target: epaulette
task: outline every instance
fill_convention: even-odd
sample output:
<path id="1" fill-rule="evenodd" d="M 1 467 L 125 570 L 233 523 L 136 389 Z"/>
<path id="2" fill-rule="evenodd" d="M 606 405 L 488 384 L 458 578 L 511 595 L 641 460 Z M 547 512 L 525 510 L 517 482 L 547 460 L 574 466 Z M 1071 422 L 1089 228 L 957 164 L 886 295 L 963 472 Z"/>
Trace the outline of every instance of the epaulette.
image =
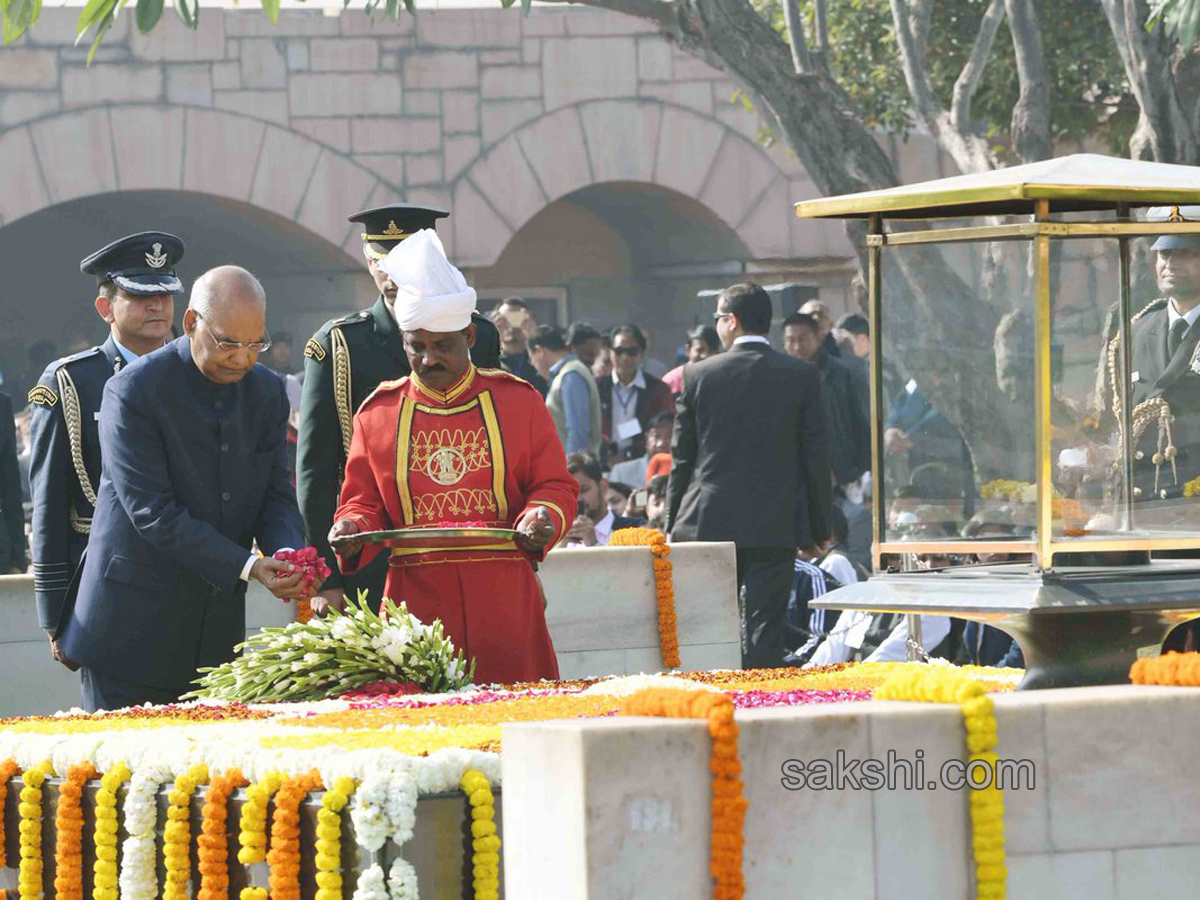
<path id="1" fill-rule="evenodd" d="M 102 356 L 104 355 L 102 347 L 97 346 L 88 349 L 66 357 L 64 357 L 51 364 L 49 371 L 56 371 L 63 366 L 97 355 Z"/>
<path id="2" fill-rule="evenodd" d="M 528 381 L 506 370 L 499 368 L 483 368 L 477 367 L 476 372 L 481 375 L 493 377 L 500 377 L 515 381 L 524 384 L 530 384 Z"/>
<path id="3" fill-rule="evenodd" d="M 409 376 L 405 376 L 399 379 L 389 380 L 381 382 L 364 400 L 359 409 L 364 409 L 379 392 L 386 392 L 398 389 L 409 381 Z"/>
<path id="4" fill-rule="evenodd" d="M 349 325 L 359 323 L 371 319 L 371 309 L 366 309 L 355 312 L 334 320 L 328 323 L 329 327 Z"/>

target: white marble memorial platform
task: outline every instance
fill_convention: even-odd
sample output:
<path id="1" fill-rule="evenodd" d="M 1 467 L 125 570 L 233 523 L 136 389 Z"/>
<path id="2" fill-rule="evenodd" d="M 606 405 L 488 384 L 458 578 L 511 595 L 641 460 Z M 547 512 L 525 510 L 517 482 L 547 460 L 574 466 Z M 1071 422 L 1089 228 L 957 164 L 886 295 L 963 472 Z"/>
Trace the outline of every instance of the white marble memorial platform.
<path id="1" fill-rule="evenodd" d="M 1194 771 L 1200 741 L 1200 689 L 1122 686 L 1063 689 L 995 696 L 1000 759 L 1031 761 L 1035 775 L 1033 790 L 1004 790 L 1009 899 L 1019 900 L 1143 900 L 1190 895 L 1200 881 L 1200 781 Z M 747 801 L 744 861 L 747 898 L 808 897 L 844 900 L 902 900 L 973 897 L 968 794 L 943 788 L 814 790 L 783 787 L 784 760 L 888 758 L 924 759 L 924 781 L 934 781 L 946 760 L 965 760 L 962 714 L 953 705 L 871 702 L 737 713 Z M 708 900 L 710 737 L 700 721 L 616 718 L 505 725 L 503 764 L 504 851 L 507 895 L 525 900 Z"/>

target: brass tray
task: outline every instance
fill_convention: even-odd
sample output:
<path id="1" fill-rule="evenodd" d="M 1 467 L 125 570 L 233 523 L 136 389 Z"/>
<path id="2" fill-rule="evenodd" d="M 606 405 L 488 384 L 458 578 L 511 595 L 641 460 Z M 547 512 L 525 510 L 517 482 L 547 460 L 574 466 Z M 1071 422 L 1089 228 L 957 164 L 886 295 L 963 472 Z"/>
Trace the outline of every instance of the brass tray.
<path id="1" fill-rule="evenodd" d="M 515 529 L 473 526 L 461 527 L 413 527 L 360 533 L 333 539 L 330 545 L 336 550 L 351 539 L 360 539 L 367 543 L 378 544 L 388 547 L 398 547 L 419 549 L 428 548 L 442 549 L 477 545 L 481 543 L 500 543 L 513 541 L 517 533 Z"/>

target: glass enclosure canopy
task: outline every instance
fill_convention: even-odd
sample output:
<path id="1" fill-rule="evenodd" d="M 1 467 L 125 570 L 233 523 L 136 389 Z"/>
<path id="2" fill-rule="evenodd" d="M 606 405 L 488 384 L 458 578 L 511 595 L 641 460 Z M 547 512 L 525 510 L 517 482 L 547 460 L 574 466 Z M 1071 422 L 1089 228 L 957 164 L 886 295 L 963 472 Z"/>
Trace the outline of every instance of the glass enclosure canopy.
<path id="1" fill-rule="evenodd" d="M 1173 305 L 1200 301 L 1200 265 L 1194 278 L 1150 247 L 1161 235 L 1200 234 L 1200 223 L 1178 208 L 1200 204 L 1200 168 L 1079 154 L 1021 166 L 883 190 L 800 202 L 795 207 L 801 217 L 864 219 L 869 272 L 875 563 L 878 570 L 899 554 L 932 554 L 956 562 L 1031 559 L 1035 569 L 1135 560 L 1147 551 L 1200 549 L 1200 326 L 1179 337 L 1169 334 Z"/>

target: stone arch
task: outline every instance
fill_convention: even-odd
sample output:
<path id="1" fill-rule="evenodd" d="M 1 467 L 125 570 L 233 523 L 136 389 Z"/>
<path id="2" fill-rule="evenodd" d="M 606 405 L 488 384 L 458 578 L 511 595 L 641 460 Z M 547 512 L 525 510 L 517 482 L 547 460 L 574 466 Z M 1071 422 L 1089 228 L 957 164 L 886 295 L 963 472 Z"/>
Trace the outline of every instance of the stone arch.
<path id="1" fill-rule="evenodd" d="M 457 261 L 466 267 L 493 265 L 512 236 L 543 207 L 579 189 L 608 182 L 651 183 L 699 200 L 734 230 L 753 258 L 789 257 L 792 247 L 790 223 L 793 218 L 788 176 L 762 148 L 718 120 L 681 106 L 645 98 L 589 101 L 559 109 L 524 124 L 495 143 L 471 163 L 456 180 L 453 191 L 454 245 Z"/>
<path id="2" fill-rule="evenodd" d="M 0 170 L 5 172 L 7 187 L 0 195 L 0 226 L 60 203 L 97 194 L 137 190 L 179 190 L 235 200 L 280 215 L 359 258 L 361 246 L 356 228 L 346 221 L 347 211 L 394 201 L 399 190 L 338 151 L 311 138 L 263 120 L 215 109 L 161 105 L 131 105 L 87 108 L 55 115 L 8 129 L 0 137 Z M 112 127 L 115 117 L 121 120 L 121 128 Z"/>

